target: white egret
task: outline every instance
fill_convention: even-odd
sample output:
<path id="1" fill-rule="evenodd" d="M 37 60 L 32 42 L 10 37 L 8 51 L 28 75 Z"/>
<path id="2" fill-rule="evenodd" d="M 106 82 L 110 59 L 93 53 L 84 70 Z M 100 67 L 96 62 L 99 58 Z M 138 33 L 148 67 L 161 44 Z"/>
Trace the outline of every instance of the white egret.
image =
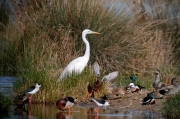
<path id="1" fill-rule="evenodd" d="M 82 33 L 82 39 L 86 46 L 86 48 L 84 56 L 79 57 L 71 61 L 68 65 L 63 71 L 59 77 L 58 80 L 59 81 L 63 80 L 62 79 L 67 77 L 68 76 L 72 76 L 70 75 L 74 74 L 76 75 L 81 73 L 87 64 L 89 60 L 90 54 L 90 47 L 89 43 L 86 38 L 86 35 L 89 34 L 100 34 L 100 33 L 92 31 L 88 29 L 85 29 Z"/>

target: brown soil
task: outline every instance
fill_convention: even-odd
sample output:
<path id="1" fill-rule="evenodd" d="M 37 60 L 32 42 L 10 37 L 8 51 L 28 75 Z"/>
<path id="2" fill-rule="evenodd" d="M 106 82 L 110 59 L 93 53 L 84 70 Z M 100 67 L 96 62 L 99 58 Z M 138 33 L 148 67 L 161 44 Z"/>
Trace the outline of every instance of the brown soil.
<path id="1" fill-rule="evenodd" d="M 113 97 L 109 100 L 108 101 L 110 104 L 111 105 L 105 108 L 114 112 L 111 113 L 120 112 L 122 112 L 132 110 L 137 110 L 142 111 L 140 110 L 152 111 L 158 113 L 160 113 L 160 110 L 162 106 L 162 102 L 166 99 L 162 98 L 164 99 L 156 99 L 156 103 L 153 105 L 142 105 L 141 102 L 142 101 L 145 96 L 146 98 L 147 93 L 151 92 L 149 91 L 145 90 L 141 92 L 139 93 L 141 94 L 136 93 L 130 94 L 126 94 L 125 98 L 123 99 L 120 97 Z M 82 107 L 97 107 L 97 106 L 94 102 L 88 101 L 90 102 L 82 103 L 77 104 Z"/>

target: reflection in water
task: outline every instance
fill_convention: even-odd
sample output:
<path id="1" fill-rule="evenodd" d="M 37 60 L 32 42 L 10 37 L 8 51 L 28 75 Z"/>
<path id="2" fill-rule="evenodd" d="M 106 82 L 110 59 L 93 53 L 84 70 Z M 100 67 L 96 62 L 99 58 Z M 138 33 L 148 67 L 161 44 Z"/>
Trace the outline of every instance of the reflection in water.
<path id="1" fill-rule="evenodd" d="M 25 109 L 25 107 L 16 107 L 14 110 L 14 115 L 21 116 L 25 116 L 23 117 L 28 116 L 28 110 Z"/>
<path id="2" fill-rule="evenodd" d="M 73 116 L 65 113 L 63 112 L 58 112 L 56 115 L 56 119 L 73 119 Z"/>
<path id="3" fill-rule="evenodd" d="M 34 118 L 41 119 L 39 118 L 48 119 L 146 119 L 157 119 L 162 118 L 160 115 L 152 111 L 141 111 L 135 110 L 125 111 L 119 112 L 121 111 L 106 109 L 108 110 L 101 109 L 99 110 L 99 114 L 96 113 L 96 108 L 91 107 L 91 108 L 84 107 L 84 108 L 76 106 L 73 107 L 70 115 L 68 114 L 68 110 L 66 110 L 62 111 L 57 109 L 55 105 L 48 105 L 32 104 L 32 108 L 29 104 L 24 107 L 25 108 L 14 107 L 13 113 L 12 113 L 9 118 L 8 116 L 3 119 L 9 119 L 13 118 L 15 119 L 20 118 L 27 119 L 25 118 L 32 119 L 36 119 Z"/>

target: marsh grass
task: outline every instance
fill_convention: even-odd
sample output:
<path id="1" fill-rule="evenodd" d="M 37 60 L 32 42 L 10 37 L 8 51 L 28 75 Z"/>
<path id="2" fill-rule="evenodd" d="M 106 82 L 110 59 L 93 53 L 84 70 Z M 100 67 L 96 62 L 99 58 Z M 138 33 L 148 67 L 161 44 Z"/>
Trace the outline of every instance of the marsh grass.
<path id="1" fill-rule="evenodd" d="M 132 74 L 137 75 L 137 83 L 149 88 L 152 81 L 154 70 L 158 69 L 163 70 L 163 77 L 171 77 L 169 74 L 175 75 L 177 73 L 170 70 L 169 69 L 175 70 L 174 64 L 178 61 L 179 44 L 179 32 L 177 26 L 179 22 L 175 23 L 173 19 L 179 20 L 179 17 L 173 17 L 169 20 L 170 13 L 165 11 L 164 6 L 158 5 L 155 8 L 150 5 L 148 9 L 140 3 L 135 3 L 127 2 L 121 3 L 121 9 L 116 6 L 120 3 L 117 1 L 117 5 L 105 0 L 83 0 L 85 1 L 77 0 L 62 1 L 52 0 L 48 2 L 38 0 L 36 5 L 32 0 L 27 7 L 21 2 L 17 4 L 14 0 L 12 3 L 16 9 L 13 9 L 16 19 L 11 23 L 4 27 L 5 31 L 0 35 L 4 40 L 0 42 L 3 49 L 0 58 L 1 63 L 0 68 L 1 72 L 7 71 L 15 73 L 20 79 L 15 84 L 15 93 L 24 90 L 38 82 L 42 85 L 41 90 L 33 97 L 35 101 L 44 103 L 49 102 L 54 102 L 61 97 L 69 95 L 76 97 L 82 100 L 86 100 L 86 89 L 87 83 L 95 79 L 91 66 L 96 60 L 100 64 L 102 75 L 117 70 L 121 73 L 115 82 L 119 85 L 126 85 L 130 82 L 124 79 Z M 91 47 L 91 56 L 88 65 L 81 75 L 70 77 L 59 83 L 57 83 L 57 79 L 64 68 L 69 62 L 79 56 L 83 55 L 85 48 L 81 38 L 82 29 L 83 30 L 87 28 L 101 33 L 101 35 L 88 35 L 87 37 Z M 99 96 L 104 93 L 103 91 L 96 95 Z"/>
<path id="2" fill-rule="evenodd" d="M 0 115 L 4 113 L 7 113 L 10 109 L 10 105 L 11 107 L 12 102 L 11 98 L 6 96 L 2 93 L 0 93 L 0 108 L 1 112 Z"/>
<path id="3" fill-rule="evenodd" d="M 164 117 L 174 119 L 178 119 L 180 116 L 180 109 L 176 106 L 179 106 L 180 104 L 180 100 L 179 102 L 180 98 L 180 94 L 177 94 L 173 96 L 172 97 L 167 99 L 164 103 L 162 109 L 161 107 L 161 112 Z"/>

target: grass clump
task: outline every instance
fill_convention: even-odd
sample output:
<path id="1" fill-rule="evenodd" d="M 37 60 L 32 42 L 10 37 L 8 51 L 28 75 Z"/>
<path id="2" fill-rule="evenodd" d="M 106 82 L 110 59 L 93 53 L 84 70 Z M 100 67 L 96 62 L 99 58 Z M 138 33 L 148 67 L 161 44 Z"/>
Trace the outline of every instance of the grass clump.
<path id="1" fill-rule="evenodd" d="M 120 85 L 124 85 L 128 83 L 128 81 L 124 81 L 124 78 L 132 74 L 137 75 L 140 83 L 150 87 L 149 85 L 152 80 L 152 72 L 156 69 L 162 69 L 165 65 L 167 69 L 173 66 L 177 59 L 174 58 L 179 50 L 177 47 L 179 39 L 177 28 L 176 26 L 169 25 L 166 17 L 156 18 L 152 15 L 144 17 L 150 10 L 142 9 L 141 13 L 138 9 L 137 12 L 134 8 L 144 8 L 142 4 L 132 7 L 133 3 L 129 2 L 122 3 L 121 10 L 112 2 L 104 0 L 76 0 L 62 1 L 52 0 L 48 2 L 42 1 L 35 4 L 30 1 L 28 6 L 23 6 L 22 3 L 14 4 L 18 9 L 15 9 L 15 13 L 16 19 L 11 23 L 4 27 L 5 30 L 1 36 L 2 38 L 1 45 L 2 47 L 0 59 L 0 69 L 2 73 L 11 72 L 15 73 L 20 79 L 15 84 L 15 91 L 18 92 L 24 90 L 35 83 L 39 83 L 42 85 L 41 89 L 36 96 L 32 96 L 36 102 L 53 102 L 62 96 L 71 95 L 81 99 L 85 99 L 84 95 L 86 91 L 87 82 L 94 80 L 94 75 L 91 66 L 97 60 L 101 67 L 102 74 L 106 74 L 117 69 L 122 74 L 118 78 L 117 83 Z M 84 54 L 84 43 L 82 42 L 81 33 L 85 28 L 100 32 L 102 35 L 89 35 L 88 38 L 91 48 L 91 56 L 88 65 L 81 75 L 73 77 L 70 77 L 62 82 L 57 83 L 57 79 L 64 68 L 70 61 Z M 157 11 L 155 10 L 159 15 L 164 11 L 158 8 Z"/>
<path id="2" fill-rule="evenodd" d="M 179 102 L 180 98 L 180 94 L 175 94 L 175 95 L 167 99 L 164 103 L 162 109 L 161 107 L 161 112 L 164 117 L 174 119 L 179 119 L 180 117 L 180 109 L 178 107 L 180 104 L 180 100 Z"/>
<path id="3" fill-rule="evenodd" d="M 12 103 L 11 98 L 8 97 L 1 93 L 0 94 L 0 107 L 1 113 L 2 115 L 4 111 L 5 112 L 7 113 L 10 109 L 10 107 Z"/>

